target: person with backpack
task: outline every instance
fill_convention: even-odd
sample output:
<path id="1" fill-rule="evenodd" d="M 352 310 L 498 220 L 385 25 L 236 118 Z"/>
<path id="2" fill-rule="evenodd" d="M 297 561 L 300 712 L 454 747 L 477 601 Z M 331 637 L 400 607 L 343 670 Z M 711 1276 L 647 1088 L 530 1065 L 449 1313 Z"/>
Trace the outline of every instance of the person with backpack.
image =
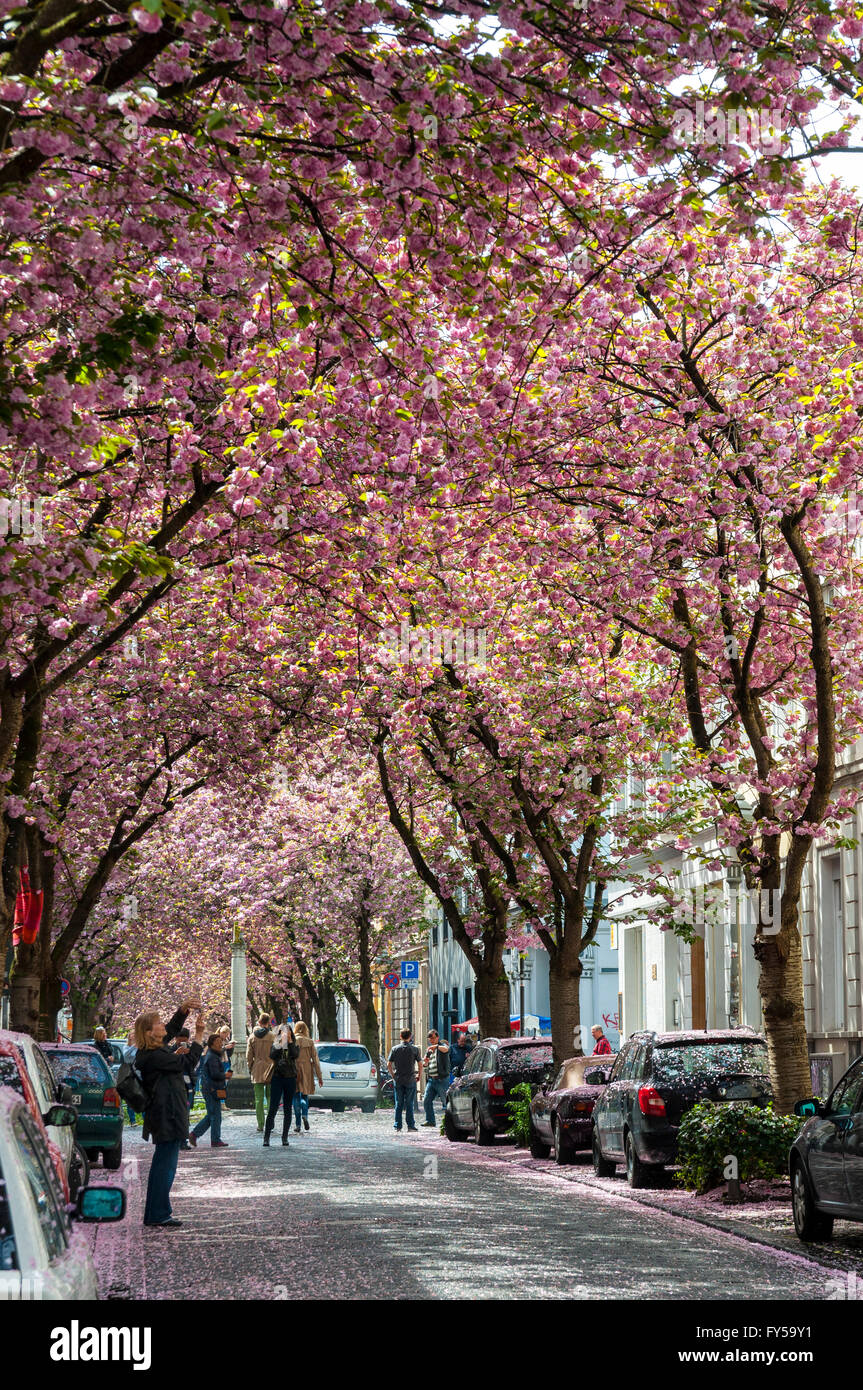
<path id="1" fill-rule="evenodd" d="M 212 1033 L 207 1040 L 207 1050 L 200 1068 L 201 1090 L 207 1113 L 189 1134 L 188 1141 L 191 1147 L 196 1147 L 198 1139 L 209 1129 L 211 1133 L 211 1147 L 229 1147 L 221 1138 L 222 1102 L 226 1097 L 226 1069 L 222 1047 L 223 1039 L 219 1033 Z"/>
<path id="2" fill-rule="evenodd" d="M 412 1042 L 410 1029 L 405 1028 L 400 1031 L 401 1042 L 392 1049 L 387 1060 L 387 1068 L 394 1081 L 395 1103 L 395 1115 L 394 1130 L 401 1132 L 403 1112 L 406 1116 L 408 1132 L 416 1132 L 416 1127 L 414 1109 L 418 1087 L 422 1078 L 422 1067 L 420 1050 Z"/>
<path id="3" fill-rule="evenodd" d="M 284 1103 L 282 1146 L 289 1146 L 288 1136 L 290 1125 L 293 1096 L 296 1088 L 297 1070 L 297 1060 L 300 1050 L 291 1027 L 283 1024 L 269 1053 L 274 1065 L 271 1083 L 270 1103 L 265 1124 L 263 1146 L 268 1148 L 280 1102 Z"/>
<path id="4" fill-rule="evenodd" d="M 189 1111 L 187 1097 L 188 1073 L 202 1055 L 204 1025 L 199 1004 L 190 999 L 184 1002 L 165 1026 L 155 1010 L 144 1012 L 135 1020 L 135 1040 L 138 1048 L 134 1064 L 144 1095 L 144 1139 L 153 1138 L 154 1153 L 149 1173 L 143 1224 L 148 1227 L 175 1228 L 183 1224 L 173 1217 L 170 1194 L 176 1172 L 181 1144 L 189 1138 Z M 194 1039 L 185 1055 L 170 1051 L 166 1043 L 178 1035 L 189 1012 L 197 1010 Z"/>

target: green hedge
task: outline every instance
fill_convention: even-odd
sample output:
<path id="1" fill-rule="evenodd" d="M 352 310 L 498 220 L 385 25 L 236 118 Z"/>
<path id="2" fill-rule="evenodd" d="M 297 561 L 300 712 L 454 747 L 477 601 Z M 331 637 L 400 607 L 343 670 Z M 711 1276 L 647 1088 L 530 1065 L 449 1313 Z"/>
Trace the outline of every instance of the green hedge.
<path id="1" fill-rule="evenodd" d="M 800 1117 L 776 1115 L 771 1107 L 763 1108 L 741 1102 L 720 1104 L 704 1100 L 686 1113 L 681 1122 L 678 1142 L 679 1184 L 702 1193 L 724 1181 L 724 1158 L 731 1154 L 737 1158 L 741 1183 L 758 1177 L 767 1179 L 787 1173 L 789 1150 L 804 1122 Z"/>
<path id="2" fill-rule="evenodd" d="M 524 1147 L 528 1146 L 530 1139 L 530 1105 L 534 1089 L 530 1083 L 522 1082 L 513 1086 L 506 1102 L 506 1108 L 510 1123 L 507 1132 L 507 1136 L 515 1138 L 518 1145 Z"/>

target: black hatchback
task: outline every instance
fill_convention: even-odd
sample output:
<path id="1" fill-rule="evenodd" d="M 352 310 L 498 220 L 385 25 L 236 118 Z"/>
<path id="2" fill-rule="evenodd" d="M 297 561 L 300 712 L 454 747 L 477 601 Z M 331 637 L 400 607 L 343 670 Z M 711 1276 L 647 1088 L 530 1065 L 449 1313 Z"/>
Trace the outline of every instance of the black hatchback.
<path id="1" fill-rule="evenodd" d="M 648 1187 L 666 1165 L 676 1161 L 678 1130 L 682 1116 L 699 1101 L 729 1102 L 740 1101 L 765 1106 L 772 1100 L 766 1042 L 751 1029 L 674 1033 L 640 1032 L 632 1035 L 619 1054 L 607 1087 L 599 1095 L 592 1114 L 594 1171 L 600 1176 L 612 1176 L 619 1161 L 625 1163 L 628 1182 L 632 1188 Z"/>
<path id="2" fill-rule="evenodd" d="M 840 1080 L 825 1104 L 812 1100 L 800 1102 L 795 1106 L 795 1113 L 809 1118 L 792 1146 L 790 1157 L 793 1217 L 798 1238 L 808 1242 L 830 1239 L 834 1217 L 863 1222 L 863 1062 L 862 1058 L 856 1060 Z"/>
<path id="3" fill-rule="evenodd" d="M 509 1093 L 516 1084 L 525 1081 L 538 1088 L 548 1079 L 553 1067 L 553 1051 L 551 1041 L 518 1037 L 507 1039 L 486 1038 L 479 1042 L 464 1065 L 462 1073 L 448 1089 L 444 1117 L 444 1133 L 450 1141 L 460 1141 L 473 1134 L 479 1145 L 491 1144 L 495 1134 L 507 1130 L 512 1122 L 506 1109 Z"/>

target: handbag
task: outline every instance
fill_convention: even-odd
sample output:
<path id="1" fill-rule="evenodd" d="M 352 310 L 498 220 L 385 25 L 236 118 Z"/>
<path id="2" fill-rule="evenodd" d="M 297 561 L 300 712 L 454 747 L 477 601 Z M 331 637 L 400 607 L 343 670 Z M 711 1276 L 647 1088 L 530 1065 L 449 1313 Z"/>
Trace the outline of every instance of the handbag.
<path id="1" fill-rule="evenodd" d="M 219 1100 L 226 1100 L 227 1093 L 225 1089 L 216 1089 L 214 1093 L 215 1098 Z"/>
<path id="2" fill-rule="evenodd" d="M 144 1113 L 149 1103 L 149 1098 L 144 1088 L 140 1074 L 130 1062 L 124 1062 L 119 1067 L 114 1085 L 116 1090 L 124 1101 L 137 1113 Z"/>

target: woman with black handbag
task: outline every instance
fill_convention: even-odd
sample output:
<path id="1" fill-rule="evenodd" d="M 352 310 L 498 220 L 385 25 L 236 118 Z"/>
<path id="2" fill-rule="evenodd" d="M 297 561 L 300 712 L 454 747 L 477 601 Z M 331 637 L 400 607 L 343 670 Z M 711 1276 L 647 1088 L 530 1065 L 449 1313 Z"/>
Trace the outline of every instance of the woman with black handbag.
<path id="1" fill-rule="evenodd" d="M 138 1049 L 134 1065 L 140 1077 L 146 1100 L 144 1111 L 144 1138 L 153 1137 L 154 1153 L 149 1172 L 143 1225 L 150 1227 L 177 1228 L 182 1223 L 173 1217 L 169 1193 L 176 1173 L 180 1146 L 188 1138 L 189 1112 L 187 1100 L 187 1073 L 201 1055 L 204 1024 L 199 1011 L 193 1040 L 186 1055 L 171 1052 L 165 1044 L 177 1035 L 191 1009 L 200 1010 L 200 1004 L 188 999 L 165 1026 L 156 1011 L 148 1011 L 136 1018 L 134 1033 Z"/>
<path id="2" fill-rule="evenodd" d="M 284 1104 L 282 1146 L 289 1146 L 288 1135 L 290 1127 L 293 1096 L 296 1088 L 297 1070 L 296 1061 L 300 1050 L 291 1027 L 283 1024 L 270 1051 L 270 1056 L 274 1063 L 274 1070 L 271 1080 L 270 1103 L 265 1125 L 263 1146 L 268 1147 L 280 1102 Z"/>

